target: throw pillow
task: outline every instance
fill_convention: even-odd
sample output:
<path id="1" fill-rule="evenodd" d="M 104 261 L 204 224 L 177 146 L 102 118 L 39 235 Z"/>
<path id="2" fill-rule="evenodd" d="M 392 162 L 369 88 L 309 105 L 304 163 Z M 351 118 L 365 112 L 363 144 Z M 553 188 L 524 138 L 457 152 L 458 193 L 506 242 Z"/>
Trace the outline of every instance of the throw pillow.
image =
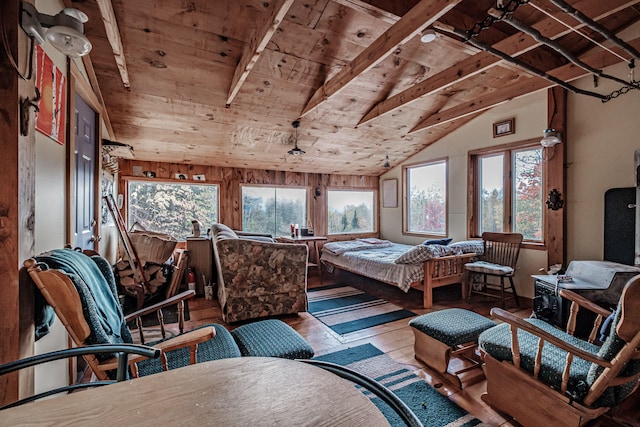
<path id="1" fill-rule="evenodd" d="M 464 253 L 475 253 L 478 255 L 482 255 L 484 251 L 484 246 L 482 240 L 468 240 L 466 241 L 461 241 L 453 243 L 448 246 L 458 248 Z"/>
<path id="2" fill-rule="evenodd" d="M 454 239 L 450 238 L 441 238 L 443 239 L 438 239 L 426 240 L 421 244 L 425 245 L 442 245 L 446 246 Z"/>
<path id="3" fill-rule="evenodd" d="M 452 248 L 448 246 L 438 245 L 416 245 L 399 256 L 394 262 L 397 264 L 417 264 L 435 258 L 451 255 L 458 255 L 462 253 L 460 249 Z"/>
<path id="4" fill-rule="evenodd" d="M 230 228 L 224 224 L 216 223 L 211 228 L 211 234 L 215 240 L 228 239 L 237 239 L 238 237 L 234 231 Z"/>

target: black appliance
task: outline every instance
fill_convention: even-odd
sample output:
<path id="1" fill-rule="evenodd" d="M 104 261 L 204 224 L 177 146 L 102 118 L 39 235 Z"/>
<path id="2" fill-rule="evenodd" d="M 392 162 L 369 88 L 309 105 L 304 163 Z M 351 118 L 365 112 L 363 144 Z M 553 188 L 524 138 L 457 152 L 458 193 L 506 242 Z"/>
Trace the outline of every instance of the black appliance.
<path id="1" fill-rule="evenodd" d="M 569 289 L 605 308 L 612 309 L 616 307 L 625 284 L 631 278 L 640 273 L 640 268 L 609 261 L 571 261 L 565 274 L 572 279 L 567 282 L 559 282 L 556 275 L 533 275 L 535 296 L 533 303 L 535 317 L 542 319 L 553 325 L 565 329 L 570 312 L 570 301 L 566 300 L 560 296 L 560 290 Z M 588 337 L 592 327 L 595 315 L 581 308 L 578 313 L 575 336 L 582 338 Z"/>

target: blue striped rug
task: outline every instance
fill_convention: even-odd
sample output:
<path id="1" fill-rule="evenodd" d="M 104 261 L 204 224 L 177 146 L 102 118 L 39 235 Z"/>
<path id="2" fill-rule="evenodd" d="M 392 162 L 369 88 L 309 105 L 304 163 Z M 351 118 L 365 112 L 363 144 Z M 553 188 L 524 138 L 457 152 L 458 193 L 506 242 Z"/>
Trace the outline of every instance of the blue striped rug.
<path id="1" fill-rule="evenodd" d="M 416 314 L 389 302 L 375 297 L 353 287 L 341 285 L 334 285 L 325 287 L 308 290 L 309 304 L 309 313 L 325 324 L 335 332 L 342 335 L 380 325 L 397 320 L 412 317 Z"/>
<path id="2" fill-rule="evenodd" d="M 489 427 L 441 394 L 413 372 L 415 366 L 400 364 L 370 343 L 358 346 L 316 357 L 314 359 L 342 365 L 375 379 L 391 390 L 403 401 L 409 406 L 426 427 L 468 427 L 472 426 L 483 427 Z M 380 410 L 388 420 L 391 426 L 406 426 L 400 418 L 388 405 L 369 391 L 357 386 Z"/>

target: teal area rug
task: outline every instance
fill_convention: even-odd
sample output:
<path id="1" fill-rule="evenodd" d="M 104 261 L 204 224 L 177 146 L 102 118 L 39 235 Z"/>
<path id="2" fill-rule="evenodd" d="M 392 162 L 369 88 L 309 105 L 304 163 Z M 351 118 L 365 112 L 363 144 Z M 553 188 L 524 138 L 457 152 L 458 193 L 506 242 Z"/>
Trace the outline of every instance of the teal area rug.
<path id="1" fill-rule="evenodd" d="M 448 427 L 487 426 L 434 389 L 405 365 L 398 363 L 370 343 L 358 346 L 316 357 L 314 359 L 342 365 L 373 378 L 391 390 L 403 401 L 409 406 L 426 427 Z M 389 421 L 392 426 L 405 426 L 404 422 L 400 418 L 390 407 L 379 398 L 363 388 L 357 386 L 377 406 Z"/>
<path id="2" fill-rule="evenodd" d="M 309 304 L 308 312 L 325 324 L 338 334 L 343 335 L 380 325 L 397 320 L 412 317 L 416 314 L 389 302 L 375 297 L 353 287 L 341 285 L 334 285 L 308 290 Z"/>

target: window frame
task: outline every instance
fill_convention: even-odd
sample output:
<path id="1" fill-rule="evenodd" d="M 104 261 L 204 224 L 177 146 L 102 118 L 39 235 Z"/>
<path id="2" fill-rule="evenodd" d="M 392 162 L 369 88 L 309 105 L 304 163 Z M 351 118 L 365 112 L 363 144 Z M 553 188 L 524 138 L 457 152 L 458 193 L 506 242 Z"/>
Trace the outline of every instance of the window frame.
<path id="1" fill-rule="evenodd" d="M 515 152 L 533 148 L 542 148 L 542 190 L 543 194 L 542 207 L 542 224 L 541 228 L 543 235 L 541 241 L 523 240 L 522 247 L 530 249 L 546 249 L 548 232 L 547 221 L 547 210 L 544 204 L 544 200 L 548 183 L 548 160 L 545 156 L 545 149 L 540 146 L 539 139 L 529 139 L 521 141 L 474 150 L 468 152 L 468 189 L 467 204 L 468 238 L 481 238 L 479 219 L 479 198 L 480 192 L 478 175 L 480 171 L 479 158 L 495 155 L 503 154 L 503 160 L 504 174 L 503 178 L 504 196 L 504 206 L 503 229 L 507 232 L 512 232 L 512 225 L 509 220 L 513 214 L 513 194 L 514 184 L 512 175 L 514 166 L 513 161 Z"/>
<path id="2" fill-rule="evenodd" d="M 403 235 L 421 237 L 431 237 L 438 238 L 447 237 L 449 233 L 449 173 L 449 156 L 408 164 L 402 166 L 402 231 Z M 409 215 L 409 206 L 410 202 L 409 197 L 410 190 L 408 187 L 408 173 L 410 169 L 438 164 L 439 163 L 444 163 L 445 169 L 445 178 L 444 182 L 445 188 L 445 229 L 444 234 L 436 233 L 430 233 L 410 231 L 408 226 L 409 222 L 408 213 Z"/>
<path id="3" fill-rule="evenodd" d="M 327 187 L 325 201 L 326 206 L 325 210 L 326 232 L 327 236 L 361 236 L 378 235 L 379 231 L 379 213 L 380 211 L 379 188 L 373 187 Z M 330 233 L 329 228 L 329 191 L 346 191 L 369 192 L 373 193 L 373 203 L 372 207 L 373 211 L 373 230 L 364 232 L 352 233 Z"/>
<path id="4" fill-rule="evenodd" d="M 127 177 L 123 177 L 122 182 L 125 187 L 123 204 L 122 213 L 123 218 L 129 228 L 133 226 L 129 222 L 129 216 L 131 200 L 129 186 L 131 182 L 146 182 L 158 184 L 181 185 L 204 185 L 217 187 L 217 195 L 218 199 L 216 204 L 217 208 L 216 216 L 218 223 L 220 220 L 222 193 L 222 186 L 220 182 L 195 180 L 183 180 L 168 178 L 151 178 L 135 176 L 129 176 Z M 211 224 L 202 224 L 205 228 L 204 233 Z"/>
<path id="5" fill-rule="evenodd" d="M 311 211 L 310 209 L 311 205 L 310 201 L 311 195 L 311 187 L 309 186 L 288 185 L 270 184 L 241 183 L 239 187 L 240 222 L 240 229 L 244 232 L 244 222 L 243 199 L 244 201 L 243 192 L 243 188 L 248 187 L 256 188 L 293 189 L 305 190 L 305 219 L 308 223 L 311 217 Z M 278 236 L 276 232 L 272 237 L 289 237 L 289 235 Z M 300 228 L 305 228 L 308 224 L 299 224 Z"/>

